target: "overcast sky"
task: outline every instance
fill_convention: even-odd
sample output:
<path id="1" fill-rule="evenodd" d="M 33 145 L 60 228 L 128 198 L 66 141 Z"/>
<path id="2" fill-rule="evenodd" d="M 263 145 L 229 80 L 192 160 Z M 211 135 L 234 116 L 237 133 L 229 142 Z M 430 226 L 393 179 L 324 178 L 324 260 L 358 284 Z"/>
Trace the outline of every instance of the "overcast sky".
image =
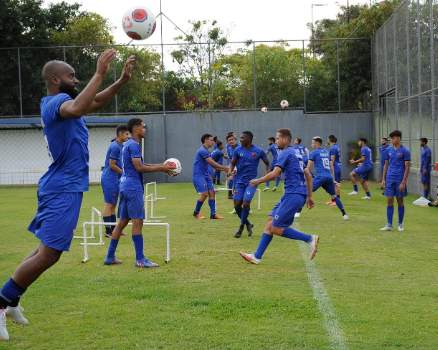
<path id="1" fill-rule="evenodd" d="M 229 39 L 233 41 L 249 40 L 308 39 L 311 35 L 306 23 L 311 23 L 311 4 L 326 4 L 326 6 L 314 7 L 314 21 L 324 18 L 334 18 L 340 6 L 346 4 L 348 0 L 272 0 L 268 1 L 252 0 L 162 0 L 163 12 L 183 29 L 188 30 L 188 20 L 207 19 L 216 19 L 219 23 L 229 34 Z M 82 4 L 85 10 L 96 12 L 108 19 L 113 27 L 113 34 L 117 43 L 126 43 L 130 41 L 121 28 L 121 18 L 125 11 L 132 6 L 141 4 L 147 7 L 155 14 L 159 14 L 159 0 L 150 0 L 146 1 L 132 0 L 113 1 L 107 0 L 64 0 L 69 3 L 77 2 Z M 170 22 L 164 21 L 164 42 L 171 42 L 178 33 Z M 159 43 L 160 39 L 158 30 L 151 38 L 147 39 L 147 43 Z M 350 0 L 350 4 L 369 3 L 371 0 Z M 60 2 L 62 0 L 45 0 L 45 4 Z"/>

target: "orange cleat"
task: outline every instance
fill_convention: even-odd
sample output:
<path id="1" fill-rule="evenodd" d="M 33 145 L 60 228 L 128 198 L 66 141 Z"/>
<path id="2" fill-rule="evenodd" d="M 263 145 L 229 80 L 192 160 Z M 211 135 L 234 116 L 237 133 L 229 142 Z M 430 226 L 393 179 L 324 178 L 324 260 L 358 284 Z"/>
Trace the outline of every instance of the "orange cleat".
<path id="1" fill-rule="evenodd" d="M 217 214 L 214 215 L 209 218 L 213 220 L 220 220 L 225 218 Z"/>
<path id="2" fill-rule="evenodd" d="M 201 220 L 205 219 L 205 216 L 204 216 L 200 213 L 196 214 L 193 214 L 193 217 L 198 220 Z"/>

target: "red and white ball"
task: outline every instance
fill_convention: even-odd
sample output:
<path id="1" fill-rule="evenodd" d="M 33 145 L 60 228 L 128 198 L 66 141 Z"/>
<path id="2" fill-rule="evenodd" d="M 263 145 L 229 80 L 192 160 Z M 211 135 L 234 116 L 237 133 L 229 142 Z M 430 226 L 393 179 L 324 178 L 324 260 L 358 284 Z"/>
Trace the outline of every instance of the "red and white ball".
<path id="1" fill-rule="evenodd" d="M 283 109 L 285 109 L 289 107 L 289 102 L 286 100 L 282 100 L 280 103 L 280 107 Z"/>
<path id="2" fill-rule="evenodd" d="M 268 110 L 269 109 L 265 106 L 261 108 L 261 112 L 266 113 Z"/>
<path id="3" fill-rule="evenodd" d="M 156 20 L 155 15 L 147 8 L 142 6 L 138 6 L 130 9 L 124 14 L 122 21 L 122 25 L 125 32 L 131 39 L 136 40 L 142 40 L 146 39 L 151 36 L 154 32 L 156 28 Z"/>
<path id="4" fill-rule="evenodd" d="M 179 175 L 182 171 L 182 167 L 181 163 L 178 159 L 174 158 L 169 158 L 163 163 L 166 164 L 174 165 L 175 168 L 170 171 L 168 175 L 175 176 Z"/>

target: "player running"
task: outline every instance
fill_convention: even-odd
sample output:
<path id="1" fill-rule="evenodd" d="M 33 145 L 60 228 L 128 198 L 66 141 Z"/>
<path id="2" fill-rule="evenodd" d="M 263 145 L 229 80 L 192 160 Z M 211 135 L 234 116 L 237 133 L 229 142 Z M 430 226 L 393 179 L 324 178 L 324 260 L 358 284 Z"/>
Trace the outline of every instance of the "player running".
<path id="1" fill-rule="evenodd" d="M 210 219 L 223 219 L 223 217 L 217 214 L 216 211 L 215 192 L 213 183 L 210 175 L 209 166 L 210 166 L 216 170 L 224 171 L 228 171 L 228 167 L 217 163 L 212 158 L 210 154 L 209 149 L 214 146 L 215 142 L 211 134 L 204 134 L 201 138 L 202 146 L 197 150 L 193 166 L 193 173 L 192 178 L 193 184 L 197 192 L 200 196 L 196 203 L 193 215 L 196 219 L 201 220 L 206 218 L 200 213 L 203 204 L 207 198 L 210 209 Z"/>
<path id="2" fill-rule="evenodd" d="M 329 151 L 323 148 L 322 147 L 322 138 L 317 136 L 312 138 L 312 148 L 314 149 L 310 154 L 307 168 L 311 174 L 314 168 L 315 170 L 315 176 L 313 180 L 313 186 L 312 191 L 314 192 L 321 187 L 329 194 L 341 212 L 344 220 L 348 220 L 349 218 L 345 211 L 342 203 L 339 197 L 337 197 L 335 192 L 334 169 L 333 165 L 330 161 L 329 155 Z"/>
<path id="3" fill-rule="evenodd" d="M 274 207 L 265 226 L 265 230 L 260 240 L 257 250 L 253 253 L 240 252 L 241 256 L 250 263 L 259 264 L 274 235 L 296 240 L 300 240 L 309 244 L 311 249 L 310 254 L 310 259 L 314 258 L 317 252 L 319 237 L 316 235 L 311 235 L 300 232 L 291 227 L 294 219 L 294 213 L 305 205 L 310 209 L 314 206 L 312 195 L 312 176 L 307 168 L 304 168 L 304 163 L 300 154 L 297 150 L 290 146 L 291 140 L 291 133 L 289 129 L 278 129 L 276 136 L 276 143 L 281 150 L 274 170 L 262 177 L 251 181 L 251 185 L 255 187 L 260 184 L 284 174 L 284 183 L 285 193 L 281 199 Z"/>
<path id="4" fill-rule="evenodd" d="M 271 168 L 270 167 L 271 172 L 274 168 L 277 160 L 278 154 L 278 149 L 275 143 L 275 138 L 273 137 L 269 137 L 268 139 L 269 145 L 268 150 L 267 148 L 266 154 L 271 153 L 272 157 Z M 272 189 L 273 193 L 274 192 L 278 189 L 281 178 L 279 177 L 275 179 L 275 185 Z M 270 181 L 267 181 L 263 190 L 264 192 L 269 190 L 270 188 Z"/>
<path id="5" fill-rule="evenodd" d="M 330 165 L 333 169 L 333 173 L 334 179 L 336 196 L 340 199 L 340 188 L 342 179 L 341 176 L 341 168 L 342 170 L 340 149 L 335 135 L 329 135 L 328 140 L 329 147 Z M 336 205 L 336 201 L 333 199 L 326 203 L 327 204 L 332 205 Z"/>
<path id="6" fill-rule="evenodd" d="M 361 164 L 353 170 L 350 174 L 353 185 L 353 191 L 348 194 L 351 195 L 358 195 L 358 187 L 357 183 L 359 177 L 362 186 L 367 195 L 361 198 L 369 201 L 371 198 L 371 194 L 369 190 L 368 181 L 373 169 L 373 165 L 372 154 L 371 149 L 367 145 L 367 138 L 359 138 L 358 144 L 361 149 L 361 157 L 357 160 L 350 159 L 350 164 L 356 165 Z"/>
<path id="7" fill-rule="evenodd" d="M 240 238 L 243 232 L 245 225 L 248 232 L 248 236 L 252 236 L 252 231 L 253 225 L 249 222 L 248 218 L 250 211 L 250 205 L 257 188 L 250 184 L 251 180 L 257 177 L 259 161 L 262 160 L 266 166 L 266 172 L 269 172 L 269 167 L 270 165 L 265 152 L 259 147 L 252 144 L 253 138 L 252 132 L 248 131 L 243 131 L 240 137 L 240 145 L 234 152 L 229 171 L 234 172 L 237 167 L 237 172 L 234 176 L 234 204 L 236 212 L 240 219 L 240 225 L 234 236 L 236 238 Z"/>
<path id="8" fill-rule="evenodd" d="M 158 172 L 168 173 L 174 168 L 169 164 L 144 164 L 143 161 L 142 151 L 140 143 L 145 136 L 145 125 L 142 119 L 134 118 L 129 120 L 127 125 L 128 129 L 131 134 L 131 139 L 124 144 L 121 155 L 123 171 L 120 181 L 120 201 L 118 211 L 119 220 L 113 232 L 106 256 L 104 260 L 104 265 L 112 265 L 121 264 L 121 261 L 116 258 L 116 251 L 120 237 L 124 228 L 132 221 L 132 240 L 134 245 L 136 258 L 135 266 L 141 268 L 151 268 L 160 266 L 145 257 L 143 249 L 143 242 L 142 229 L 145 216 L 144 199 L 143 173 Z"/>
<path id="9" fill-rule="evenodd" d="M 119 195 L 119 181 L 122 174 L 121 156 L 121 152 L 123 145 L 129 138 L 128 126 L 123 125 L 116 127 L 116 139 L 112 141 L 107 151 L 105 162 L 101 177 L 101 185 L 104 197 L 103 222 L 117 222 L 115 211 Z M 111 237 L 112 231 L 114 227 L 113 225 L 105 225 L 106 237 Z"/>
<path id="10" fill-rule="evenodd" d="M 384 175 L 382 185 L 385 189 L 385 195 L 387 198 L 387 224 L 379 230 L 384 231 L 392 231 L 394 208 L 394 196 L 397 200 L 398 208 L 398 231 L 400 232 L 404 231 L 403 221 L 405 212 L 404 203 L 404 197 L 407 196 L 407 184 L 410 168 L 411 155 L 409 150 L 401 144 L 401 140 L 402 134 L 399 130 L 395 130 L 389 135 L 391 140 L 392 145 L 389 149 L 386 156 L 383 174 Z"/>

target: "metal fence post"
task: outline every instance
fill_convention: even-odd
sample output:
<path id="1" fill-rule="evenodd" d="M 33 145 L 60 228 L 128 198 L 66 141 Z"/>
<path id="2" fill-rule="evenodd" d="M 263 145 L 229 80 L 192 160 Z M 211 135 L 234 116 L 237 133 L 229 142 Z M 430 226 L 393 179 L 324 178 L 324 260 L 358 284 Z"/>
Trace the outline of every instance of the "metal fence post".
<path id="1" fill-rule="evenodd" d="M 302 56 L 303 74 L 303 109 L 305 114 L 307 109 L 306 106 L 306 97 L 307 79 L 306 65 L 305 58 L 305 43 L 303 39 L 302 44 Z"/>
<path id="2" fill-rule="evenodd" d="M 66 56 L 66 48 L 67 47 L 63 46 L 63 59 L 65 63 L 67 61 Z"/>
<path id="3" fill-rule="evenodd" d="M 18 48 L 17 51 L 18 72 L 19 93 L 20 114 L 20 117 L 23 117 L 23 105 L 22 90 L 21 71 L 21 61 L 20 48 Z"/>
<path id="4" fill-rule="evenodd" d="M 407 66 L 406 65 L 407 71 L 407 96 L 411 96 L 411 87 L 410 80 L 411 82 L 410 73 L 410 55 L 409 57 L 410 49 L 409 27 L 409 6 L 406 12 L 406 33 L 405 33 L 407 40 L 406 58 Z M 411 103 L 411 99 L 408 99 L 408 114 L 409 144 L 409 149 L 412 149 L 412 145 L 411 138 L 412 140 L 411 123 L 411 112 L 412 108 Z"/>
<path id="5" fill-rule="evenodd" d="M 338 108 L 338 112 L 341 112 L 341 96 L 340 77 L 340 71 L 339 52 L 339 40 L 336 40 L 337 66 L 337 86 Z"/>
<path id="6" fill-rule="evenodd" d="M 430 53 L 431 75 L 431 88 L 432 92 L 431 97 L 431 101 L 432 135 L 432 159 L 436 161 L 436 130 L 437 124 L 436 126 L 435 103 L 435 70 L 434 65 L 435 61 L 434 46 L 434 30 L 433 13 L 433 9 L 434 5 L 433 1 L 430 1 L 430 19 L 429 24 L 430 28 Z"/>
<path id="7" fill-rule="evenodd" d="M 255 42 L 253 42 L 253 109 L 256 110 L 257 108 L 257 88 L 256 79 L 257 81 L 256 72 L 256 49 Z"/>
<path id="8" fill-rule="evenodd" d="M 113 75 L 113 79 L 115 83 L 117 80 L 117 67 L 114 63 Z M 118 114 L 118 94 L 116 93 L 114 97 L 115 97 L 115 113 Z"/>

